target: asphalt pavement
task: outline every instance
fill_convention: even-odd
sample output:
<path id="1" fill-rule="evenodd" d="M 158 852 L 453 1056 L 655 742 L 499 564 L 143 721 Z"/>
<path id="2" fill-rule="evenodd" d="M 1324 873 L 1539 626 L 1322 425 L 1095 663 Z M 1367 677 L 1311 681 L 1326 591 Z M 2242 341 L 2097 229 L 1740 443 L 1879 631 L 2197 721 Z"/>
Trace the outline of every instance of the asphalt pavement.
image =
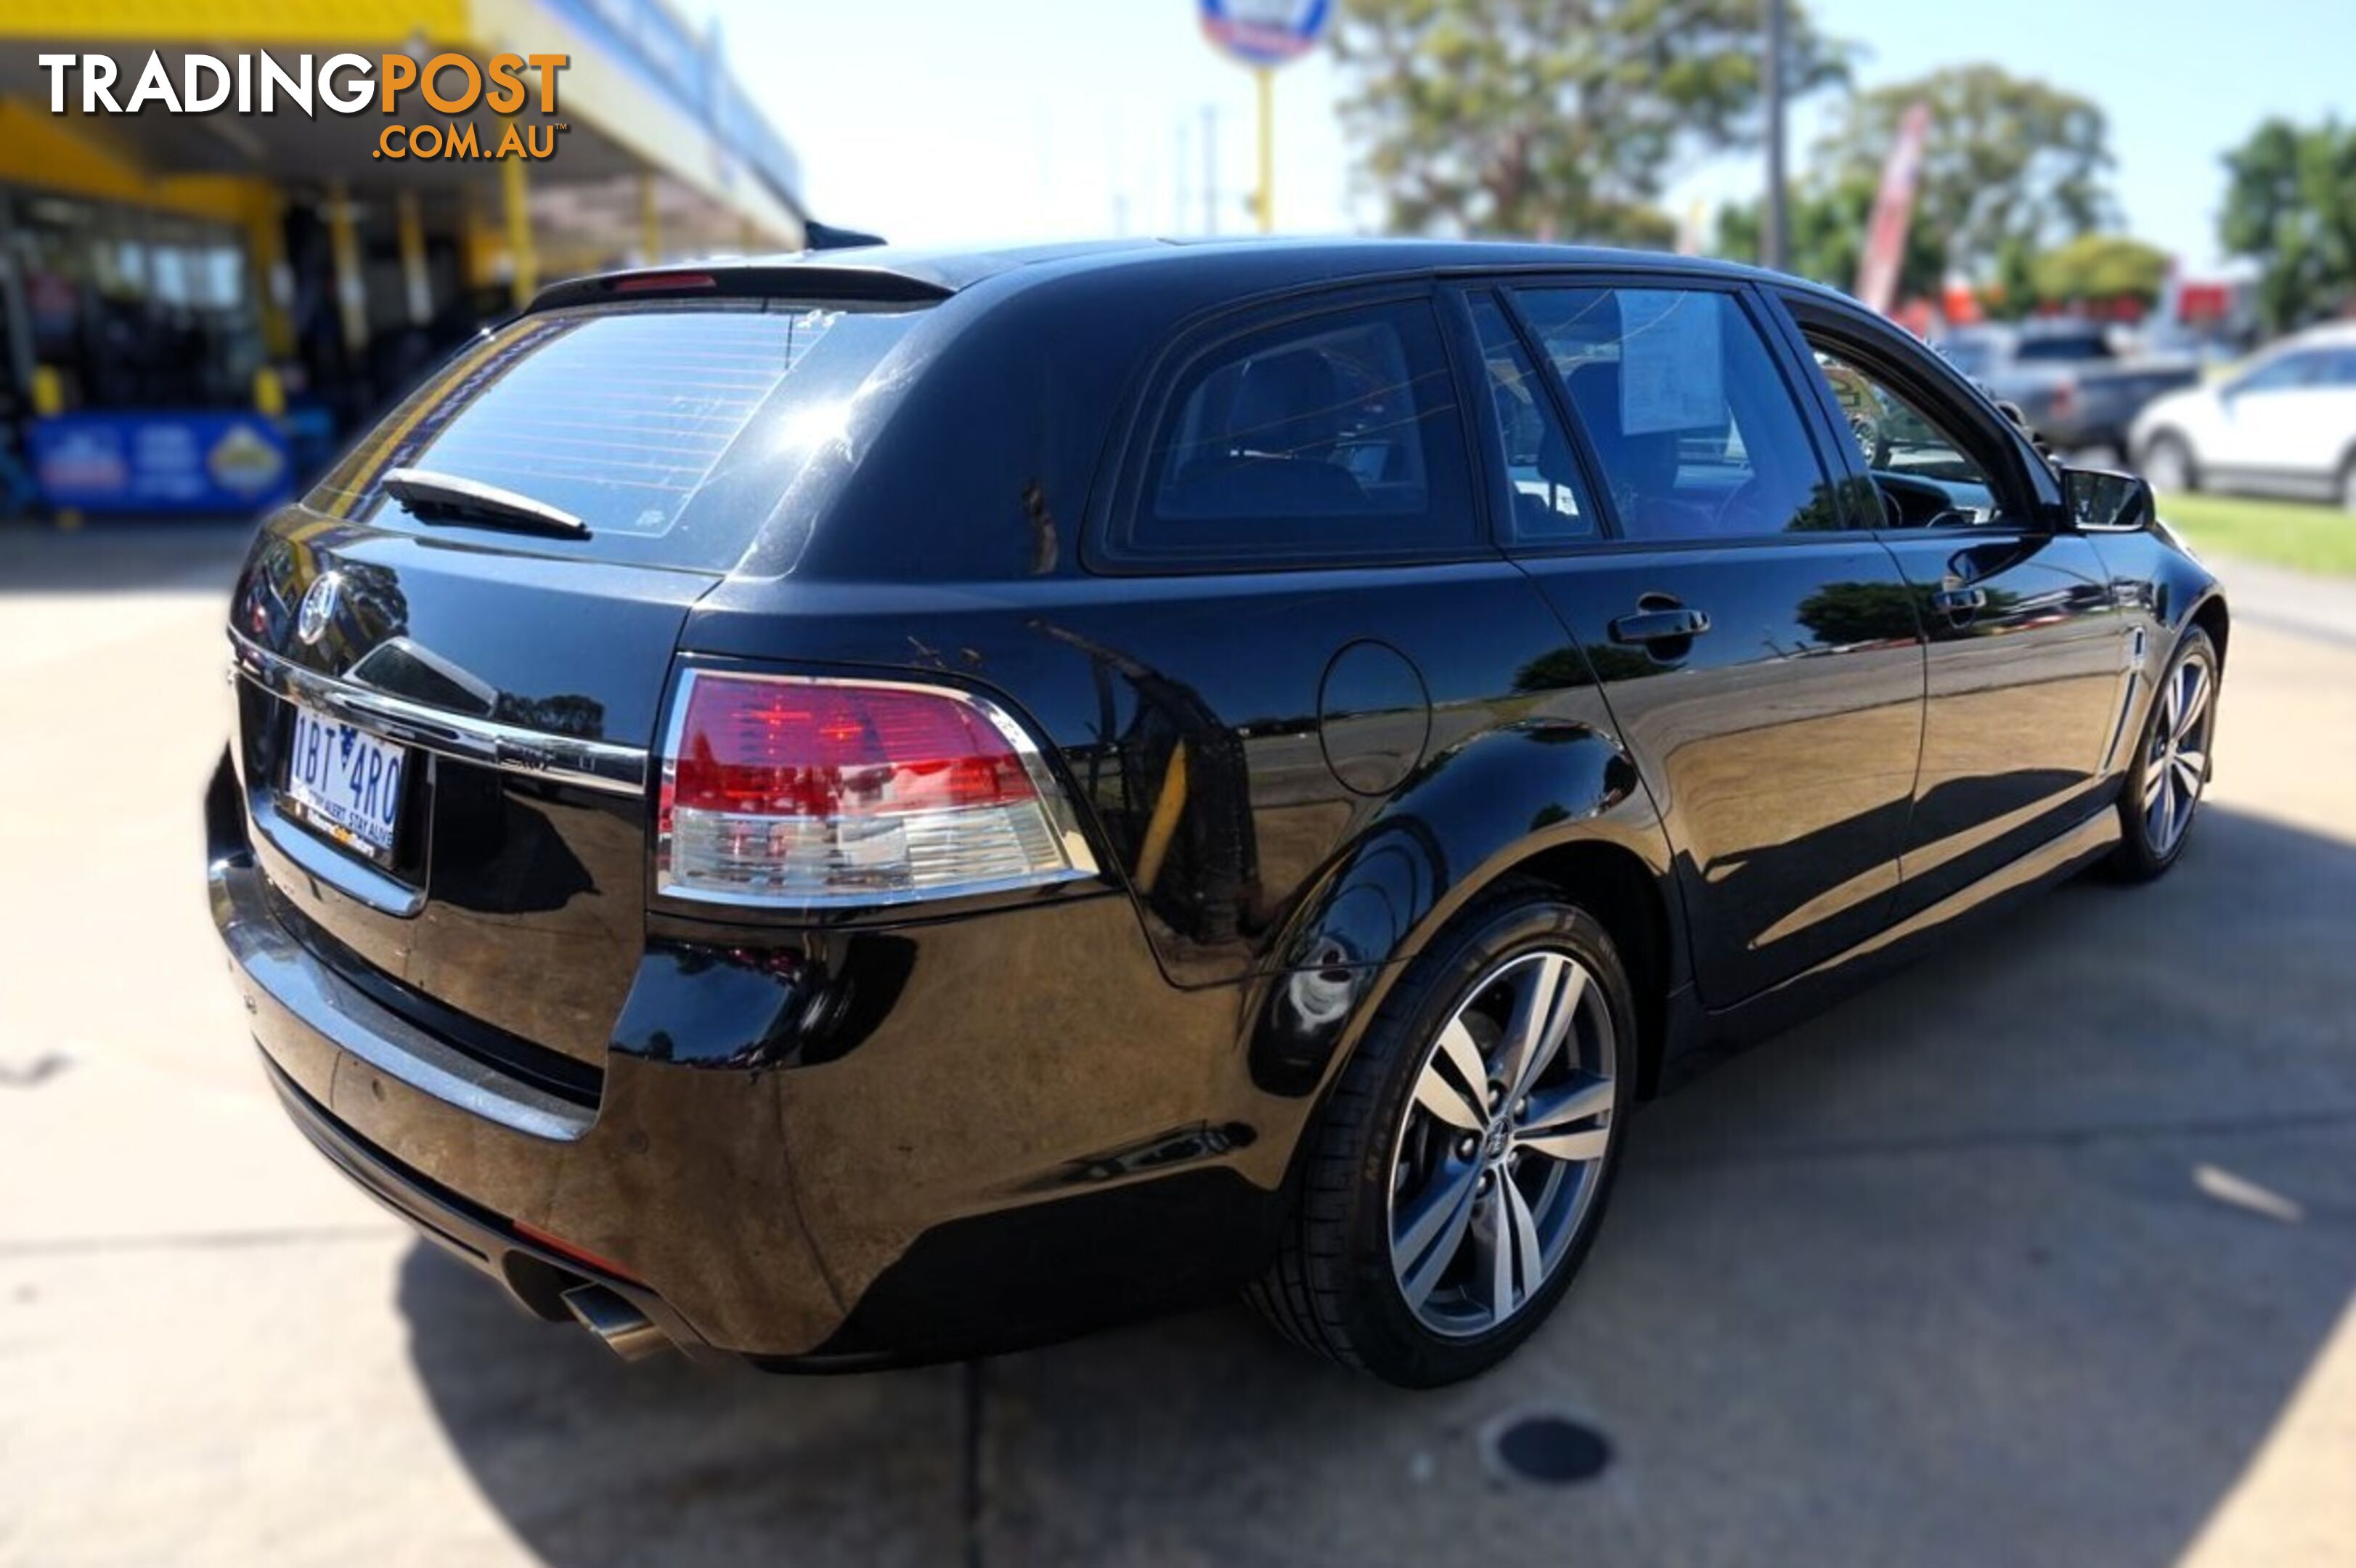
<path id="1" fill-rule="evenodd" d="M 1419 1396 L 1382 1388 L 1301 1359 L 1237 1309 L 1197 1313 L 976 1364 L 882 1375 L 780 1379 L 665 1359 L 625 1367 L 579 1333 L 531 1322 L 343 1184 L 284 1123 L 259 1074 L 202 908 L 197 797 L 223 730 L 220 603 L 242 533 L 187 527 L 0 537 L 0 1563 L 1331 1563 L 1526 1560 L 1663 1563 L 2327 1563 L 2356 1559 L 2356 589 L 2225 566 L 2239 592 L 2213 791 L 2183 863 L 2155 888 L 2079 883 L 1694 1083 L 1641 1116 L 1605 1232 L 1563 1308 L 1515 1361 L 1477 1383 Z M 1496 1462 L 1498 1435 L 1533 1415 L 1570 1422 L 1582 1479 L 1537 1482 Z"/>

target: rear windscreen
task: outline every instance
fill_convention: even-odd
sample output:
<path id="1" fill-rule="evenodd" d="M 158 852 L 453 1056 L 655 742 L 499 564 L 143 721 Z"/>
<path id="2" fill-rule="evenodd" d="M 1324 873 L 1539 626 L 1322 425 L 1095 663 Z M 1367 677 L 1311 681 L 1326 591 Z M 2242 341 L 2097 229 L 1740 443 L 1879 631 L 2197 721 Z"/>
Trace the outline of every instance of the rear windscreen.
<path id="1" fill-rule="evenodd" d="M 463 521 L 420 522 L 380 491 L 383 474 L 398 466 L 496 485 L 573 514 L 589 528 L 585 540 L 533 539 L 533 547 L 606 560 L 724 571 L 741 559 L 776 498 L 819 443 L 841 432 L 850 400 L 923 310 L 815 306 L 806 302 L 747 300 L 554 311 L 526 316 L 469 346 L 364 439 L 316 488 L 309 505 L 336 517 L 358 517 L 375 506 L 377 525 L 431 534 L 518 541 L 522 536 Z"/>

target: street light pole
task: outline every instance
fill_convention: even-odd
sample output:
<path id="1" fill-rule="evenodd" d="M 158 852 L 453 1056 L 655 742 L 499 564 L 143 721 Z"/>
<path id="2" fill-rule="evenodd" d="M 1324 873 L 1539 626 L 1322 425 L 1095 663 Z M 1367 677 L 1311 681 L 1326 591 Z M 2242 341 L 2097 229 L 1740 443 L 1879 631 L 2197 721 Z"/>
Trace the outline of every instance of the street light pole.
<path id="1" fill-rule="evenodd" d="M 1763 78 L 1766 125 L 1766 187 L 1762 211 L 1761 260 L 1763 265 L 1776 271 L 1787 269 L 1788 223 L 1785 160 L 1785 0 L 1767 0 L 1766 48 Z"/>

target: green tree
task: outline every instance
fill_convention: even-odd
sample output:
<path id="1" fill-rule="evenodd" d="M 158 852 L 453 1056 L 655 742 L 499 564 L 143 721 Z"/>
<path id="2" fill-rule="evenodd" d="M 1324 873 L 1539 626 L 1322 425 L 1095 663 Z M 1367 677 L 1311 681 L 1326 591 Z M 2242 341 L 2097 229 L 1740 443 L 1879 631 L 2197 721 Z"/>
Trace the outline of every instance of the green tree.
<path id="1" fill-rule="evenodd" d="M 2269 331 L 2282 332 L 2356 304 L 2356 128 L 2343 129 L 2335 119 L 2312 128 L 2272 118 L 2224 158 L 2229 182 L 2218 233 L 2227 253 L 2256 259 L 2262 267 L 2256 293 L 2259 315 Z"/>
<path id="2" fill-rule="evenodd" d="M 1910 639 L 1917 635 L 1920 620 L 1928 601 L 1927 592 L 1911 584 L 1881 581 L 1840 581 L 1828 583 L 1802 601 L 1795 613 L 1818 645 L 1835 646 Z"/>
<path id="3" fill-rule="evenodd" d="M 1830 184 L 1811 180 L 1794 191 L 1789 200 L 1786 267 L 1795 274 L 1846 290 L 1855 285 L 1879 181 L 1849 174 Z M 1897 291 L 1901 299 L 1935 295 L 1943 281 L 1945 257 L 1935 239 L 1920 225 L 1909 226 Z M 1715 250 L 1729 258 L 1755 262 L 1761 259 L 1761 205 L 1757 200 L 1722 207 L 1718 214 Z"/>
<path id="4" fill-rule="evenodd" d="M 2105 116 L 2094 101 L 2040 81 L 2014 77 L 1993 64 L 1946 68 L 1917 80 L 1879 88 L 1848 99 L 1834 128 L 1815 148 L 1815 177 L 1826 189 L 1858 183 L 1876 187 L 1901 123 L 1912 104 L 1925 101 L 1932 108 L 1912 221 L 1949 270 L 1983 277 L 1997 271 L 2010 254 L 2016 273 L 2023 258 L 2096 229 L 2112 209 L 2105 176 L 2112 164 Z"/>
<path id="5" fill-rule="evenodd" d="M 1341 112 L 1360 149 L 1360 175 L 1387 197 L 1389 224 L 1403 230 L 1553 234 L 1564 239 L 1665 244 L 1675 229 L 1655 205 L 1676 164 L 1686 155 L 1751 144 L 1758 136 L 1765 0 L 1344 0 L 1334 41 L 1349 85 Z M 1789 23 L 1786 80 L 1797 92 L 1846 78 L 1847 50 L 1821 37 L 1795 0 Z"/>
<path id="6" fill-rule="evenodd" d="M 2147 308 L 2157 303 L 2165 285 L 2169 256 L 2158 248 L 2125 235 L 2085 234 L 2033 258 L 2029 268 L 2030 286 L 2040 304 L 2108 304 L 2132 299 Z"/>

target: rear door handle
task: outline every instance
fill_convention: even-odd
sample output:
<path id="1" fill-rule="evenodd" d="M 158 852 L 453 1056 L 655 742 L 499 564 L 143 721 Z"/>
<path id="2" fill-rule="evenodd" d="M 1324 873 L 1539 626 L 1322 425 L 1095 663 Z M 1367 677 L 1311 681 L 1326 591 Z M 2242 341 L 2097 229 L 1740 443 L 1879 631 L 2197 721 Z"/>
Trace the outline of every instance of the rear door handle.
<path id="1" fill-rule="evenodd" d="M 1949 614 L 1960 614 L 1977 611 L 1986 607 L 1988 602 L 1987 591 L 1981 587 L 1940 590 L 1933 594 L 1932 601 L 1934 607 Z"/>
<path id="2" fill-rule="evenodd" d="M 1612 641 L 1625 645 L 1644 645 L 1696 636 L 1710 630 L 1710 621 L 1707 612 L 1685 607 L 1641 610 L 1611 622 L 1608 629 Z"/>

